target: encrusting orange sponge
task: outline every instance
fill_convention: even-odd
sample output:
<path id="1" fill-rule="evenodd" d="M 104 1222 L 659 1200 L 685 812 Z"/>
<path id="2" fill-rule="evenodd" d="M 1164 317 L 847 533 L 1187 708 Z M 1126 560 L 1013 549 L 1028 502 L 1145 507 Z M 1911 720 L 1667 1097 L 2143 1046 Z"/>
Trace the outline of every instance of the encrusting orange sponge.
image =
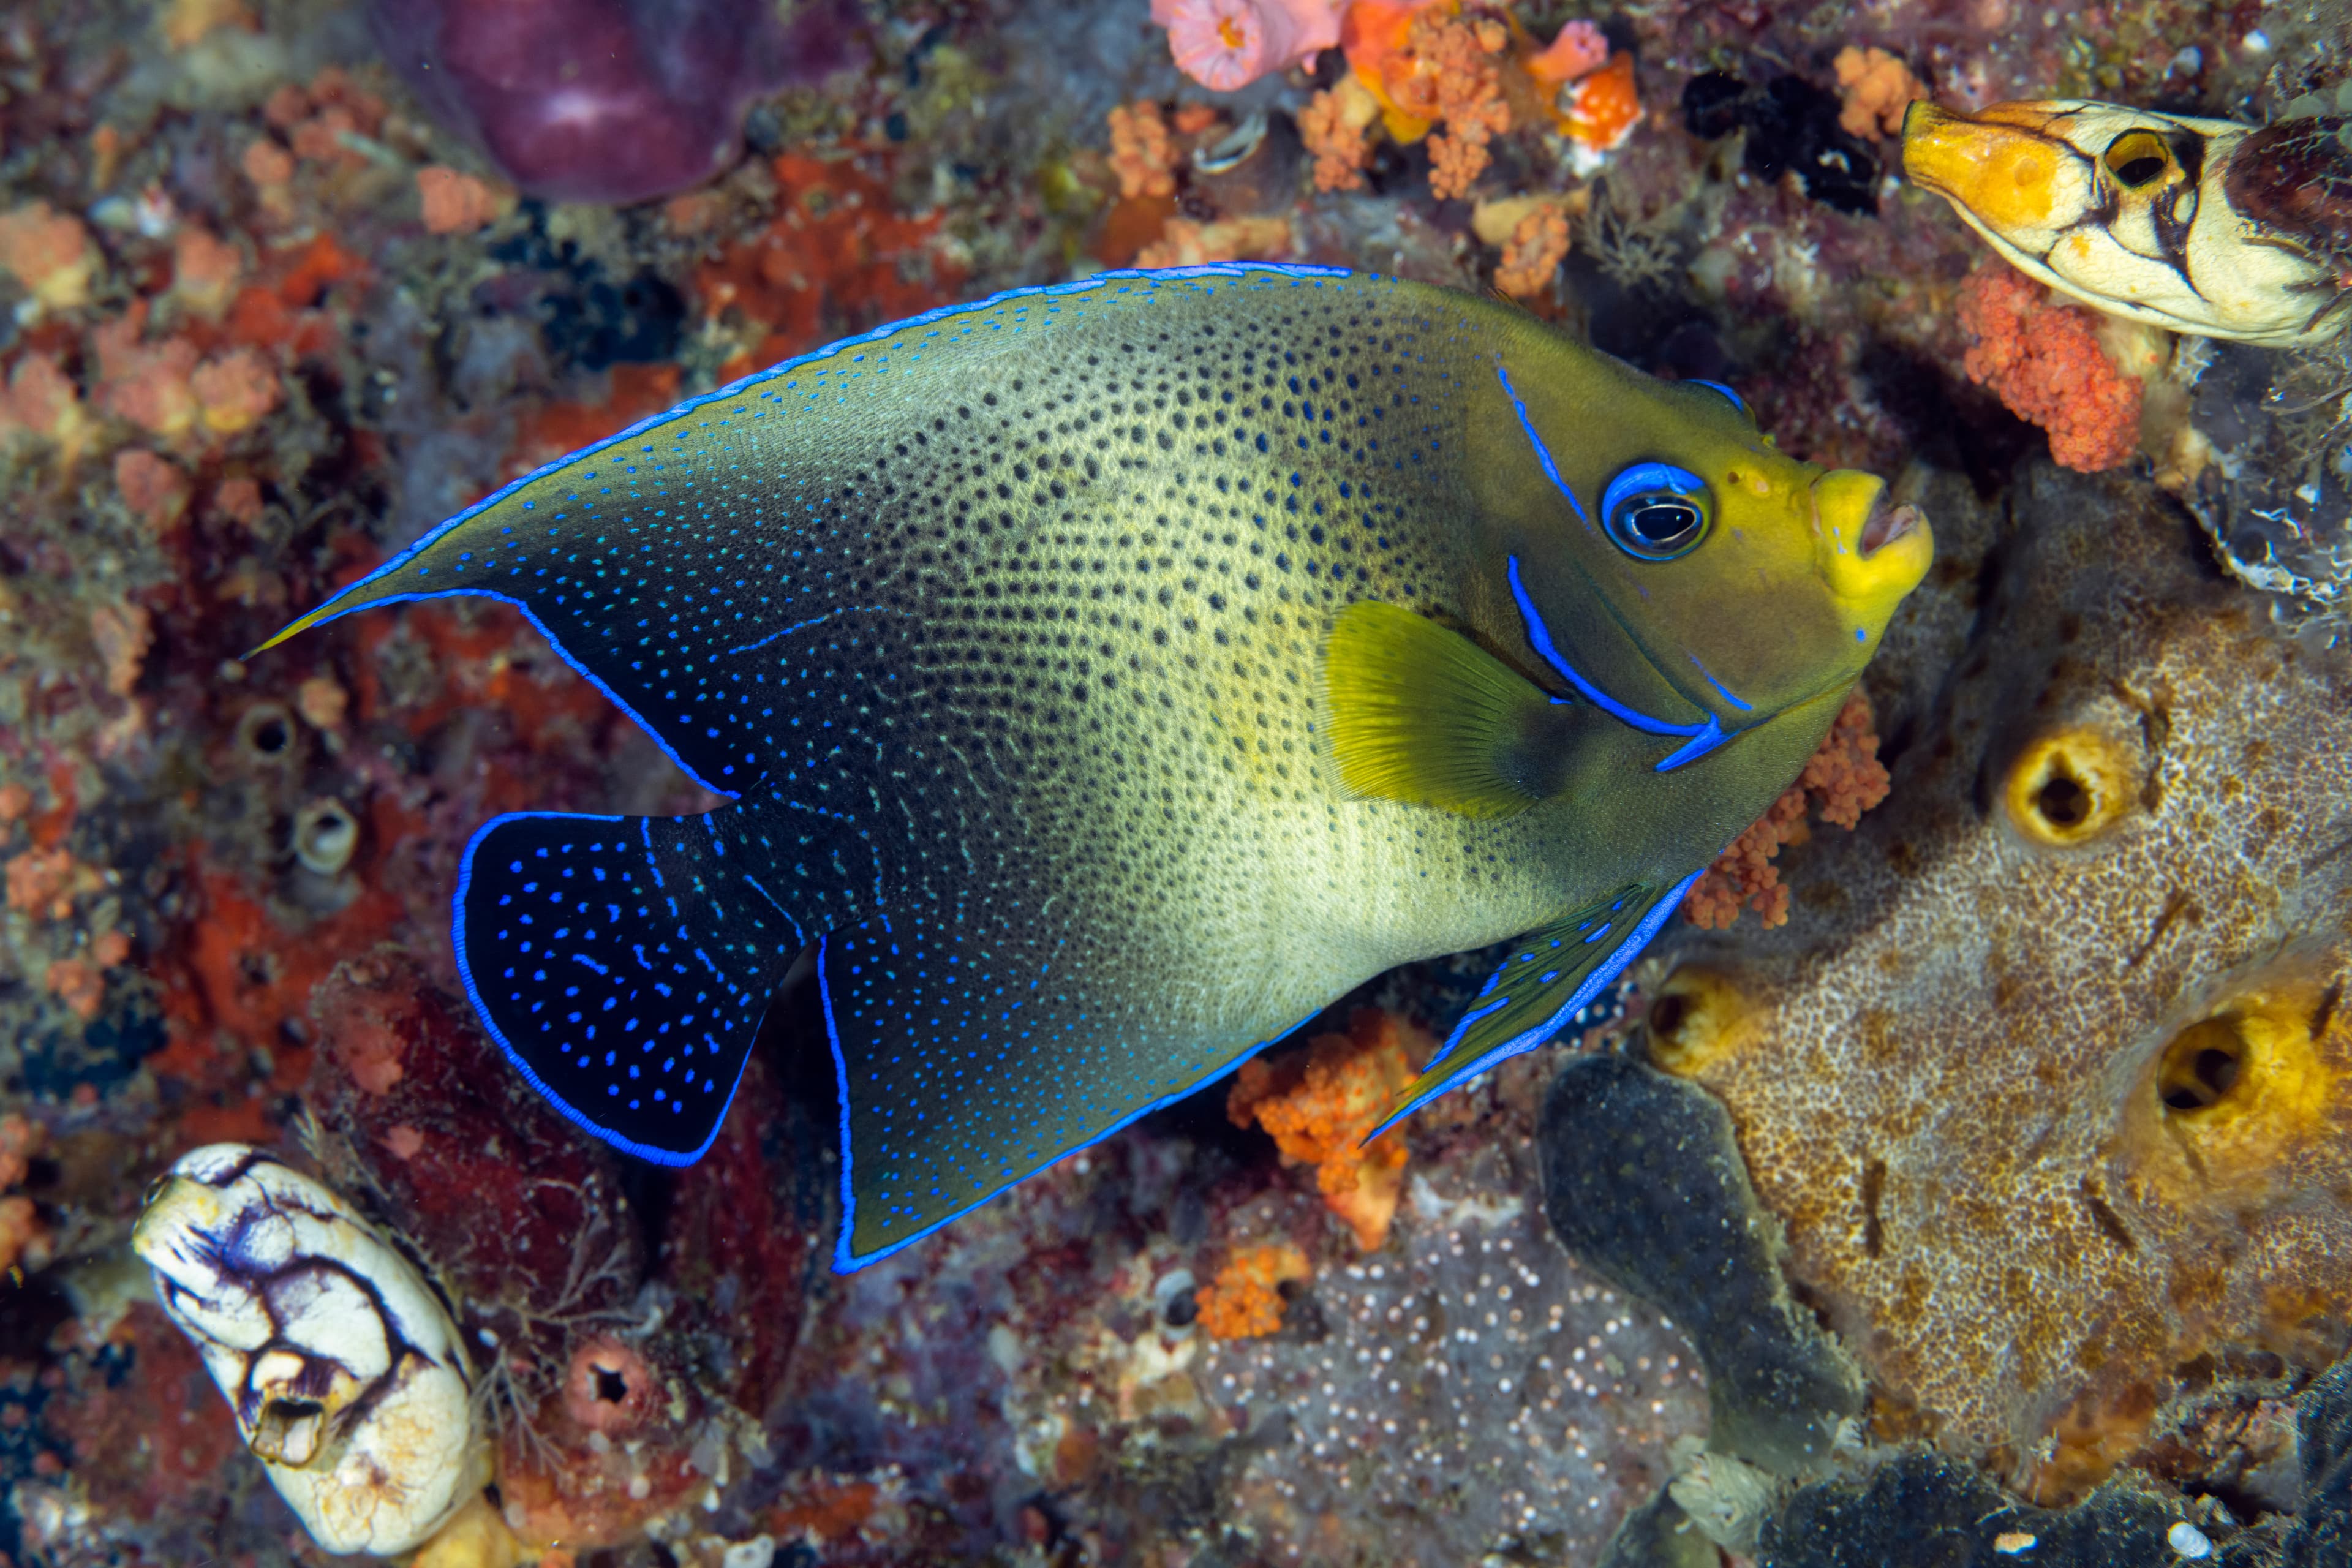
<path id="1" fill-rule="evenodd" d="M 1353 1014 L 1348 1033 L 1317 1036 L 1305 1050 L 1270 1067 L 1261 1058 L 1244 1063 L 1227 1100 L 1228 1115 L 1237 1126 L 1259 1125 L 1275 1138 L 1285 1163 L 1315 1164 L 1318 1187 L 1328 1206 L 1350 1226 L 1360 1250 L 1375 1251 L 1383 1244 L 1402 1192 L 1407 1153 L 1402 1139 L 1392 1132 L 1366 1144 L 1363 1138 L 1384 1119 L 1415 1076 L 1414 1064 L 1435 1055 L 1435 1040 L 1405 1021 L 1378 1009 L 1363 1008 Z"/>

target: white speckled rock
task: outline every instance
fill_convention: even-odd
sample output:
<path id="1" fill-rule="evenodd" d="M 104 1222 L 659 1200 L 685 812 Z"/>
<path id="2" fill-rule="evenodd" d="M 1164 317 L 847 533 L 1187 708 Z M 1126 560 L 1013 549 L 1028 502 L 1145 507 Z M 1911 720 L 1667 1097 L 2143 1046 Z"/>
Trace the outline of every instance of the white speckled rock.
<path id="1" fill-rule="evenodd" d="M 133 1236 L 133 1248 L 152 1268 L 162 1306 L 194 1342 L 231 1407 L 244 1439 L 316 1541 L 331 1552 L 402 1553 L 423 1543 L 488 1481 L 488 1454 L 469 1399 L 472 1370 L 445 1306 L 412 1266 L 335 1194 L 266 1153 L 241 1144 L 215 1144 L 185 1154 L 152 1194 Z"/>

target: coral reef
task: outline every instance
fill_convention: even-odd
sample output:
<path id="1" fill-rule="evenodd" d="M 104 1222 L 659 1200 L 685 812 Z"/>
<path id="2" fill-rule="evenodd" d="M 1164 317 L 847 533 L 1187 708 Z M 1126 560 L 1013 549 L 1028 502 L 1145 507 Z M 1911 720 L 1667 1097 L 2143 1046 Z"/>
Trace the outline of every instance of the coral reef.
<path id="1" fill-rule="evenodd" d="M 1990 1460 L 2044 1504 L 2079 1493 L 2124 1461 L 2171 1444 L 2197 1451 L 2192 1412 L 2324 1365 L 2344 1349 L 2352 1213 L 2343 1203 L 2352 1040 L 2334 1000 L 2345 971 L 2335 814 L 2342 776 L 2341 655 L 2271 631 L 2241 591 L 2201 576 L 2160 500 L 2038 468 L 2019 487 L 1973 648 L 1955 624 L 1891 659 L 1877 684 L 1914 739 L 1895 763 L 1892 800 L 1850 838 L 1817 844 L 1794 869 L 1790 925 L 1736 950 L 1694 941 L 1653 993 L 1647 1027 L 1654 1059 L 1722 1096 L 1764 1203 L 1788 1225 L 1790 1271 L 1873 1374 L 1880 1429 L 1930 1434 L 1947 1452 Z M 1987 536 L 1965 491 L 1947 489 L 1935 504 L 1946 548 Z"/>
<path id="2" fill-rule="evenodd" d="M 534 0 L 424 34 L 464 7 L 384 0 L 389 57 L 355 11 L 313 0 L 27 1 L 0 24 L 0 1552 L 16 1563 L 316 1560 L 191 1342 L 152 1300 L 130 1245 L 145 1185 L 194 1149 L 233 1141 L 313 1175 L 407 1256 L 463 1339 L 499 1493 L 443 1528 L 440 1562 L 693 1565 L 1716 1563 L 1715 1532 L 1823 1553 L 1898 1548 L 1853 1501 L 1888 1474 L 2014 1521 L 2116 1476 L 2230 1553 L 2341 1560 L 2344 1373 L 2308 1382 L 2341 1344 L 2340 1021 L 2313 1016 L 2336 979 L 2341 837 L 2330 605 L 2347 579 L 2341 354 L 2195 348 L 2154 369 L 2105 344 L 2144 388 L 2139 447 L 2217 544 L 2227 583 L 2134 468 L 2093 484 L 2016 467 L 2042 440 L 1965 372 L 1975 233 L 1881 163 L 1900 100 L 1927 83 L 1951 110 L 2055 93 L 2280 123 L 2291 174 L 2352 64 L 2335 17 L 2183 4 L 2047 14 L 2004 0 L 1804 8 L 1770 0 L 1666 0 L 1620 9 L 1358 3 L 1335 44 L 1221 99 L 1181 72 L 1144 0 L 801 8 Z M 509 478 L 782 356 L 956 299 L 1118 267 L 1255 253 L 1515 293 L 1530 313 L 1654 372 L 1734 387 L 1783 450 L 1885 474 L 1934 517 L 1944 560 L 1864 681 L 1894 793 L 1856 828 L 1723 868 L 1717 903 L 1788 920 L 1670 934 L 1663 959 L 1572 1026 L 1581 1042 L 1649 1009 L 1640 1058 L 1721 1096 L 1762 1205 L 1711 1257 L 1747 1272 L 1777 1222 L 1799 1325 L 1815 1307 L 1873 1382 L 1859 1450 L 1773 1535 L 1784 1477 L 1705 1442 L 1717 1394 L 1686 1331 L 1755 1321 L 1632 1299 L 1674 1273 L 1634 1237 L 1572 1258 L 1538 1209 L 1564 1128 L 1537 1155 L 1542 1088 L 1578 1040 L 1517 1059 L 1357 1151 L 1345 1102 L 1394 1062 L 1357 1044 L 1356 1009 L 1379 1008 L 1409 1065 L 1493 971 L 1495 953 L 1406 967 L 1343 1002 L 1263 1064 L 1269 1094 L 1236 1126 L 1220 1092 L 1146 1118 L 901 1257 L 846 1279 L 824 1267 L 836 1205 L 831 1068 L 814 997 L 780 1001 L 720 1141 L 682 1173 L 622 1163 L 544 1109 L 475 1025 L 448 960 L 448 890 L 471 826 L 509 808 L 689 814 L 711 804 L 510 610 L 425 603 L 245 660 L 287 618 Z M 1738 1207 L 1717 1128 L 1651 1072 L 1636 1122 L 1690 1158 L 1633 1164 L 1650 1211 L 1682 1222 Z M 1718 1298 L 1785 1308 L 1771 1279 L 1736 1271 Z M 2287 212 L 2309 184 L 2284 178 L 2248 195 Z M 662 193 L 635 207 L 549 199 Z"/>
<path id="3" fill-rule="evenodd" d="M 1281 1327 L 1284 1303 L 1278 1287 L 1307 1278 L 1310 1269 L 1303 1251 L 1287 1243 L 1247 1247 L 1223 1264 L 1213 1283 L 1198 1291 L 1199 1323 L 1203 1331 L 1220 1340 L 1253 1338 L 1273 1333 Z"/>

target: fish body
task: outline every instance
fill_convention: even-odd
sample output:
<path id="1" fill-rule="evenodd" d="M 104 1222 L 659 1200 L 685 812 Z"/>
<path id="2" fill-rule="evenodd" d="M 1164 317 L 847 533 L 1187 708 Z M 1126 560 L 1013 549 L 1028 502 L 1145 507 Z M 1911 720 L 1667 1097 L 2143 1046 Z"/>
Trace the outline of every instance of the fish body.
<path id="1" fill-rule="evenodd" d="M 844 1269 L 882 1258 L 1056 1158 L 1211 1080 L 1383 968 L 1532 932 L 1400 1109 L 1543 1038 L 1632 958 L 1701 868 L 1782 791 L 1814 748 L 1931 550 L 1926 528 L 1864 474 L 1828 474 L 1780 455 L 1727 389 L 1660 384 L 1492 301 L 1333 269 L 1237 265 L 1101 277 L 940 311 L 821 351 L 696 401 L 506 488 L 279 635 L 373 604 L 459 593 L 506 598 L 729 805 L 706 816 L 658 820 L 523 814 L 489 822 L 466 850 L 454 924 L 468 994 L 516 1066 L 575 1122 L 635 1155 L 680 1164 L 713 1138 L 772 990 L 811 948 L 844 1110 Z"/>
<path id="2" fill-rule="evenodd" d="M 2004 102 L 1965 115 L 1922 101 L 1909 107 L 1903 130 L 1906 173 L 1914 183 L 1947 197 L 1959 216 L 2018 269 L 2097 309 L 2178 331 L 2284 347 L 2314 345 L 2333 338 L 2352 317 L 2352 148 L 2343 119 L 2301 118 L 2262 127 L 2081 100 Z"/>

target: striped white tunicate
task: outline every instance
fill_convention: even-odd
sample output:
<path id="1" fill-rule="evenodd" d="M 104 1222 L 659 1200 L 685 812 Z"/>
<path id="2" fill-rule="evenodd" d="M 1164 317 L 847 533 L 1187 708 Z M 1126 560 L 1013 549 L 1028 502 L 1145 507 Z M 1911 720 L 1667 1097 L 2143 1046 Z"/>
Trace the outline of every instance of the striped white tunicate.
<path id="1" fill-rule="evenodd" d="M 229 1404 L 242 1437 L 315 1540 L 330 1552 L 394 1554 L 420 1546 L 488 1481 L 488 1450 L 470 1398 L 473 1372 L 446 1307 L 410 1263 L 336 1194 L 260 1150 L 224 1142 L 186 1153 L 154 1187 L 131 1238 L 135 1252 L 153 1268 L 157 1295 L 167 1314 L 191 1339 Z"/>

